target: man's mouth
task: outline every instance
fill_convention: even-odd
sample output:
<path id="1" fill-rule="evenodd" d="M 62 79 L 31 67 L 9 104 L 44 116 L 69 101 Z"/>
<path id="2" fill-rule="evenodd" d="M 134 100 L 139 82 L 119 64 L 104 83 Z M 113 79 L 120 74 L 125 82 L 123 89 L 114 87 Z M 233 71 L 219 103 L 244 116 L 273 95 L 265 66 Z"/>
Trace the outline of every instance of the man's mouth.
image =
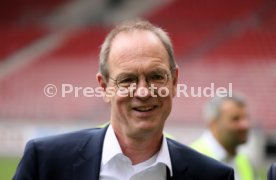
<path id="1" fill-rule="evenodd" d="M 141 107 L 137 107 L 133 108 L 133 110 L 141 112 L 147 112 L 151 111 L 157 107 L 158 106 L 143 106 Z"/>

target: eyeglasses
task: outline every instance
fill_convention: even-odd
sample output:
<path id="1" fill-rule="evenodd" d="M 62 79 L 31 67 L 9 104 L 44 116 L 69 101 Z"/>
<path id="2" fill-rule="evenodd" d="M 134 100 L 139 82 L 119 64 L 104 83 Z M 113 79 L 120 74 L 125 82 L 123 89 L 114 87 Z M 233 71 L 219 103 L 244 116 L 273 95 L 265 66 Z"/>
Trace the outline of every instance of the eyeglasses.
<path id="1" fill-rule="evenodd" d="M 148 86 L 154 85 L 156 87 L 165 86 L 167 83 L 169 79 L 169 74 L 164 70 L 157 70 L 159 71 L 154 71 L 147 74 L 145 76 L 146 81 Z M 114 79 L 110 77 L 111 80 L 115 81 L 115 83 L 118 88 L 122 87 L 127 88 L 134 84 L 138 84 L 139 80 L 139 79 L 138 75 L 134 74 L 130 74 L 125 73 L 121 74 L 115 79 Z"/>

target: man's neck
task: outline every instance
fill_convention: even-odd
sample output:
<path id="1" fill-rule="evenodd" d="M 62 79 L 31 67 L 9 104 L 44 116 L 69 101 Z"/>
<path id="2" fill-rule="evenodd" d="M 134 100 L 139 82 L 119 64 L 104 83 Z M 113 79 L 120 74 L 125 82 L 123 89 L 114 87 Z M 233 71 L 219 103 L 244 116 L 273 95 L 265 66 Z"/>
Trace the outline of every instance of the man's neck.
<path id="1" fill-rule="evenodd" d="M 230 145 L 225 144 L 219 137 L 216 133 L 215 131 L 211 131 L 216 140 L 218 141 L 225 150 L 229 156 L 235 156 L 236 154 L 236 150 L 238 148 Z"/>
<path id="2" fill-rule="evenodd" d="M 125 156 L 126 155 L 131 160 L 133 165 L 143 162 L 147 160 L 159 151 L 160 148 L 162 143 L 162 132 L 160 135 L 150 136 L 146 138 L 133 138 L 121 135 L 120 133 L 116 133 L 116 130 L 115 133 L 121 148 Z"/>
<path id="3" fill-rule="evenodd" d="M 222 144 L 222 145 L 225 149 L 227 151 L 228 155 L 233 156 L 237 155 L 236 154 L 236 147 L 227 147 L 227 146 Z"/>

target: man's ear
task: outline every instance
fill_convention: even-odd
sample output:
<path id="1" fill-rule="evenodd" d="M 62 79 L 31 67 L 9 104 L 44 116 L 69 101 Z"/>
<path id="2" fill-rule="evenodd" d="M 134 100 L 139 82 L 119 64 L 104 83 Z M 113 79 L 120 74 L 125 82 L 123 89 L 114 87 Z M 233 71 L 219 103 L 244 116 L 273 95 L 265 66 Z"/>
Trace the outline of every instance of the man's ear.
<path id="1" fill-rule="evenodd" d="M 110 102 L 110 97 L 109 99 L 106 95 L 108 85 L 105 78 L 104 77 L 101 73 L 97 73 L 96 76 L 96 77 L 99 87 L 101 87 L 103 91 L 103 98 L 105 102 Z"/>
<path id="2" fill-rule="evenodd" d="M 173 82 L 173 96 L 174 98 L 177 92 L 177 87 L 178 79 L 179 73 L 178 75 L 179 71 L 178 67 L 177 66 L 172 75 L 173 80 L 172 84 Z"/>

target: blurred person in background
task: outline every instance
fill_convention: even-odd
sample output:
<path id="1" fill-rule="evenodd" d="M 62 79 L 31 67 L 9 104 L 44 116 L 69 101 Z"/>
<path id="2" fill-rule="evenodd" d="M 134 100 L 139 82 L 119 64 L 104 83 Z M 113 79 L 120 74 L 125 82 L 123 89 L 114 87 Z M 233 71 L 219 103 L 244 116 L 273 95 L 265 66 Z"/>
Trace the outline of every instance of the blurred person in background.
<path id="1" fill-rule="evenodd" d="M 60 180 L 64 179 L 95 180 L 107 180 L 111 179 L 126 180 L 132 179 L 159 180 L 169 179 L 176 180 L 191 179 L 206 180 L 234 180 L 234 174 L 233 169 L 197 152 L 192 149 L 173 140 L 165 138 L 163 134 L 163 128 L 172 108 L 172 100 L 176 93 L 178 74 L 178 69 L 175 62 L 171 42 L 166 32 L 146 21 L 138 20 L 124 22 L 115 27 L 107 36 L 101 48 L 100 57 L 100 71 L 97 75 L 98 82 L 104 91 L 104 99 L 111 107 L 110 125 L 103 128 L 88 129 L 66 134 L 32 140 L 27 145 L 23 157 L 17 169 L 14 179 L 19 180 L 26 179 L 30 180 L 35 179 Z M 138 93 L 138 89 L 128 91 L 127 96 L 116 94 L 122 88 L 129 88 L 133 85 L 147 90 L 153 84 L 156 88 L 167 87 L 168 95 L 162 97 L 158 94 Z M 108 88 L 115 92 L 114 96 L 109 96 Z"/>
<path id="2" fill-rule="evenodd" d="M 204 117 L 208 124 L 208 128 L 201 137 L 191 144 L 191 147 L 204 154 L 226 164 L 231 167 L 235 169 L 235 180 L 251 180 L 256 179 L 254 173 L 252 164 L 249 159 L 245 154 L 238 152 L 239 145 L 246 143 L 248 138 L 248 134 L 250 126 L 247 108 L 245 100 L 242 96 L 235 95 L 223 97 L 216 97 L 210 100 L 207 104 L 204 110 Z"/>

